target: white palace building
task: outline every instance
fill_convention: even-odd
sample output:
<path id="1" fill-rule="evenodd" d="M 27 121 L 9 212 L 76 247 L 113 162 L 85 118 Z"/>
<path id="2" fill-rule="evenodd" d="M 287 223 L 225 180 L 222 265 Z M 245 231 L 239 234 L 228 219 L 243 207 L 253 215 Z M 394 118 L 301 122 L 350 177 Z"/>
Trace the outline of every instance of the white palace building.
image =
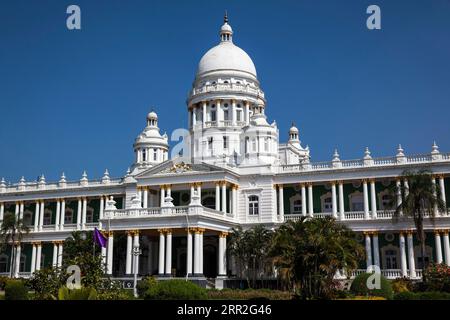
<path id="1" fill-rule="evenodd" d="M 78 181 L 68 181 L 63 174 L 58 182 L 47 182 L 43 175 L 36 182 L 26 182 L 23 177 L 17 184 L 7 184 L 3 178 L 0 183 L 0 221 L 7 212 L 14 213 L 31 227 L 20 244 L 12 244 L 0 254 L 0 273 L 8 274 L 13 264 L 16 277 L 25 277 L 45 267 L 61 265 L 65 239 L 74 231 L 101 229 L 108 238 L 107 248 L 103 249 L 105 272 L 115 278 L 132 278 L 134 269 L 133 248 L 139 246 L 141 253 L 136 267 L 140 276 L 181 277 L 188 275 L 195 279 L 230 278 L 237 274 L 236 262 L 227 253 L 227 238 L 232 228 L 240 226 L 244 228 L 260 224 L 273 229 L 288 220 L 295 220 L 305 216 L 314 217 L 332 216 L 358 233 L 358 240 L 366 247 L 367 259 L 361 263 L 359 273 L 368 265 L 378 265 L 387 278 L 407 277 L 421 279 L 422 262 L 414 224 L 411 219 L 393 219 L 393 211 L 386 210 L 388 186 L 409 183 L 402 176 L 404 170 L 429 169 L 444 201 L 450 197 L 450 153 L 442 153 L 434 142 L 430 152 L 419 155 L 409 155 L 399 146 L 394 157 L 373 158 L 367 147 L 362 158 L 355 160 L 341 160 L 336 150 L 330 162 L 310 162 L 310 148 L 302 146 L 296 126 L 290 128 L 287 142 L 280 143 L 276 122 L 270 123 L 265 115 L 266 99 L 259 82 L 254 64 L 249 56 L 233 42 L 233 31 L 226 18 L 220 30 L 220 42 L 201 58 L 187 102 L 189 136 L 186 134 L 183 152 L 169 158 L 168 136 L 160 134 L 156 112 L 147 114 L 145 127 L 134 142 L 135 161 L 123 178 L 111 179 L 107 170 L 100 180 L 89 180 L 86 171 Z M 437 211 L 435 219 L 426 218 L 426 260 L 450 264 L 450 213 Z M 12 262 L 12 250 L 16 250 L 17 258 Z M 403 201 L 400 193 L 397 201 Z"/>

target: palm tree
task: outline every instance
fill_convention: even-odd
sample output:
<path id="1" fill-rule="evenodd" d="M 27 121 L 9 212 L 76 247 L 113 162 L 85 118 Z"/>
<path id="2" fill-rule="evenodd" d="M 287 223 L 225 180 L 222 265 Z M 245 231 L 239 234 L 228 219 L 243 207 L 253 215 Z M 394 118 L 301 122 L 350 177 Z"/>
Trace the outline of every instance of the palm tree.
<path id="1" fill-rule="evenodd" d="M 244 231 L 241 227 L 232 230 L 228 246 L 230 254 L 236 257 L 240 266 L 241 275 L 246 277 L 249 287 L 255 286 L 258 275 L 263 274 L 265 270 L 264 269 L 268 260 L 268 255 L 271 243 L 273 232 L 265 227 L 259 225 Z"/>
<path id="2" fill-rule="evenodd" d="M 335 218 L 327 217 L 325 218 L 303 218 L 298 221 L 289 221 L 281 226 L 275 234 L 270 254 L 274 259 L 274 263 L 289 280 L 293 290 L 298 292 L 303 299 L 320 298 L 330 298 L 336 286 L 334 278 L 337 272 L 343 269 L 349 271 L 357 268 L 359 262 L 364 256 L 364 248 L 356 241 L 354 232 L 345 226 L 336 222 Z"/>
<path id="3" fill-rule="evenodd" d="M 12 245 L 12 249 L 11 251 L 12 255 L 10 271 L 10 277 L 14 276 L 16 272 L 15 267 L 17 249 L 14 245 L 20 246 L 24 234 L 29 232 L 28 226 L 24 224 L 22 219 L 18 218 L 14 213 L 6 212 L 3 221 L 0 228 L 0 244 L 2 251 L 10 242 Z"/>
<path id="4" fill-rule="evenodd" d="M 441 198 L 441 192 L 439 188 L 436 188 L 436 184 L 432 182 L 432 172 L 425 169 L 421 169 L 416 172 L 408 171 L 403 172 L 404 179 L 408 181 L 408 185 L 394 186 L 390 188 L 388 205 L 391 209 L 395 207 L 394 220 L 402 216 L 406 218 L 411 218 L 414 222 L 421 250 L 421 257 L 424 269 L 426 268 L 425 261 L 425 233 L 423 223 L 425 217 L 428 216 L 433 220 L 435 216 L 435 209 L 441 212 L 446 212 L 445 204 Z M 401 193 L 403 196 L 401 203 L 397 203 L 397 193 Z"/>

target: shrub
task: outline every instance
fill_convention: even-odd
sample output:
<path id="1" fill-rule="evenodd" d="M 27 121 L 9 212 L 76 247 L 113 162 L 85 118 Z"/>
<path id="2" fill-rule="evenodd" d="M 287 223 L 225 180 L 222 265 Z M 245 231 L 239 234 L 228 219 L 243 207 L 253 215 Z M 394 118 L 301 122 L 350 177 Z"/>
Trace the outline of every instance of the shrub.
<path id="1" fill-rule="evenodd" d="M 351 292 L 356 295 L 371 296 L 376 296 L 383 297 L 387 299 L 392 299 L 393 295 L 392 285 L 384 276 L 380 275 L 380 289 L 369 289 L 367 286 L 367 279 L 374 274 L 368 273 L 364 273 L 359 275 L 354 279 L 350 288 Z"/>
<path id="2" fill-rule="evenodd" d="M 391 282 L 393 291 L 395 293 L 399 293 L 404 292 L 413 291 L 413 285 L 411 281 L 409 279 L 405 278 L 400 278 L 396 279 Z"/>
<path id="3" fill-rule="evenodd" d="M 63 283 L 62 278 L 58 269 L 46 268 L 46 269 L 35 271 L 32 278 L 28 281 L 30 289 L 35 291 L 34 299 L 39 300 L 57 300 L 58 295 L 58 291 L 62 284 Z"/>
<path id="4" fill-rule="evenodd" d="M 157 284 L 155 277 L 151 276 L 149 277 L 145 277 L 141 279 L 143 280 L 138 281 L 136 286 L 137 292 L 139 297 L 144 297 L 144 296 L 149 289 L 153 286 L 156 286 Z"/>
<path id="5" fill-rule="evenodd" d="M 443 263 L 439 264 L 432 264 L 424 270 L 424 275 L 425 282 L 422 283 L 422 289 L 426 291 L 437 291 L 446 292 L 450 293 L 450 266 L 448 266 Z"/>
<path id="6" fill-rule="evenodd" d="M 200 287 L 192 282 L 179 279 L 174 279 L 172 280 L 166 280 L 158 281 L 156 285 L 152 285 L 146 292 L 143 299 L 152 300 L 201 300 L 207 298 L 206 289 Z"/>
<path id="7" fill-rule="evenodd" d="M 442 292 L 401 292 L 394 295 L 394 300 L 450 300 L 450 293 Z"/>
<path id="8" fill-rule="evenodd" d="M 28 300 L 28 288 L 26 287 L 24 282 L 20 280 L 9 280 L 6 282 L 5 289 L 5 300 Z"/>
<path id="9" fill-rule="evenodd" d="M 208 290 L 207 294 L 209 299 L 232 300 L 287 300 L 292 299 L 292 295 L 290 292 L 284 291 L 265 289 L 247 289 L 243 290 L 239 289 L 225 289 L 221 290 Z"/>
<path id="10" fill-rule="evenodd" d="M 61 300 L 96 300 L 97 296 L 97 291 L 93 288 L 88 288 L 84 287 L 80 289 L 69 290 L 67 287 L 61 287 L 59 290 L 58 295 L 58 299 Z"/>
<path id="11" fill-rule="evenodd" d="M 4 276 L 0 276 L 0 290 L 3 290 L 1 291 L 5 290 L 5 287 L 6 283 L 9 279 L 9 277 Z"/>

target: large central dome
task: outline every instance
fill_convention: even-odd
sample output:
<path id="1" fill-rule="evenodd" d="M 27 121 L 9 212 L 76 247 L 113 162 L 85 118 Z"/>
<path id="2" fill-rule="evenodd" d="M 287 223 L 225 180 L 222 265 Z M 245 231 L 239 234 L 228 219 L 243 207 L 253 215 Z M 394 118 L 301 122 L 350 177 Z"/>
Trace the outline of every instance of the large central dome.
<path id="1" fill-rule="evenodd" d="M 255 66 L 252 60 L 246 52 L 232 43 L 232 37 L 233 31 L 226 18 L 224 25 L 221 28 L 220 35 L 221 43 L 210 49 L 201 59 L 198 66 L 197 77 L 206 75 L 208 73 L 216 71 L 236 71 L 243 72 L 251 76 L 256 78 L 257 75 Z"/>

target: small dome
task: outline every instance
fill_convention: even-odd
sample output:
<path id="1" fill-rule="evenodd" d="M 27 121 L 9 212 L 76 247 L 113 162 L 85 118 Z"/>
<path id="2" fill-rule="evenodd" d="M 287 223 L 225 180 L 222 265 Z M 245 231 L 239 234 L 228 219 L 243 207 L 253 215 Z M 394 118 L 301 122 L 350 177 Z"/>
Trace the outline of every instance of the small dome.
<path id="1" fill-rule="evenodd" d="M 292 125 L 289 131 L 290 134 L 294 133 L 298 133 L 299 132 L 298 128 L 294 125 Z"/>
<path id="2" fill-rule="evenodd" d="M 153 120 L 151 119 L 156 120 L 158 119 L 158 118 L 157 114 L 153 111 L 152 111 L 147 115 L 147 119 L 149 120 Z"/>
<path id="3" fill-rule="evenodd" d="M 231 33 L 233 32 L 231 27 L 228 23 L 224 23 L 226 24 L 222 25 L 221 30 L 221 32 L 226 32 Z"/>

